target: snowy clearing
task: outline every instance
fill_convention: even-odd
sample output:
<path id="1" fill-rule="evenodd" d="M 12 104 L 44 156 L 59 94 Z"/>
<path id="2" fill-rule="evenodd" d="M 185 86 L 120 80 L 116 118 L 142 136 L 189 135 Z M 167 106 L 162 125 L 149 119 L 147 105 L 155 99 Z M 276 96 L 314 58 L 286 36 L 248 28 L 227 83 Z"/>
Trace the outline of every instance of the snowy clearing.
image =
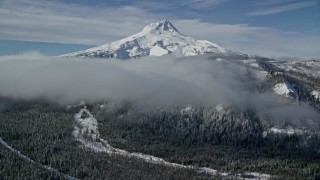
<path id="1" fill-rule="evenodd" d="M 320 91 L 313 90 L 311 93 L 314 97 L 316 99 L 320 99 Z"/>
<path id="2" fill-rule="evenodd" d="M 276 94 L 286 97 L 289 97 L 290 94 L 294 94 L 295 96 L 296 92 L 295 87 L 296 85 L 291 83 L 285 82 L 283 83 L 279 83 L 275 85 L 273 89 Z"/>
<path id="3" fill-rule="evenodd" d="M 281 129 L 273 127 L 274 128 L 269 129 L 269 133 L 278 134 L 285 134 L 290 135 L 299 134 L 303 134 L 303 131 L 298 129 L 294 129 L 291 127 L 286 128 L 288 129 Z"/>

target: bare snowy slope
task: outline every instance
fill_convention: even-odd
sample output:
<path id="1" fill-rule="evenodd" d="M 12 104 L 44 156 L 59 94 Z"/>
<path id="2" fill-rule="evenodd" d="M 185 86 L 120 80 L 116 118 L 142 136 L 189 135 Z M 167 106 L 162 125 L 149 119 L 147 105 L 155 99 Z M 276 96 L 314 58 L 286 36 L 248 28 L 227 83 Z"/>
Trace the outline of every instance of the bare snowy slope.
<path id="1" fill-rule="evenodd" d="M 197 40 L 193 38 L 185 36 L 178 31 L 168 20 L 164 20 L 156 23 L 152 23 L 146 26 L 142 31 L 138 33 L 123 39 L 100 46 L 92 48 L 85 50 L 63 55 L 65 57 L 88 57 L 111 58 L 127 59 L 130 58 L 138 58 L 144 56 L 162 56 L 168 54 L 173 54 L 177 56 L 193 56 L 201 54 L 209 53 L 226 54 L 238 54 L 238 53 L 227 50 L 215 44 L 205 40 Z"/>

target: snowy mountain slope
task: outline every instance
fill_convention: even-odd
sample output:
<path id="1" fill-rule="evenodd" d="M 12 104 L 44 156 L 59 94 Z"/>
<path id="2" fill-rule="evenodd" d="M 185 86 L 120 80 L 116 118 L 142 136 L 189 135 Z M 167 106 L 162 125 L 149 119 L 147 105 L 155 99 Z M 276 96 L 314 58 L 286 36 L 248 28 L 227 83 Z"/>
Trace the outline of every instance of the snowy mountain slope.
<path id="1" fill-rule="evenodd" d="M 223 48 L 215 44 L 205 40 L 197 40 L 193 38 L 181 34 L 168 20 L 164 20 L 156 23 L 152 23 L 148 25 L 140 32 L 123 39 L 100 46 L 81 51 L 76 52 L 68 54 L 62 55 L 64 57 L 88 57 L 111 58 L 127 59 L 130 58 L 138 58 L 144 56 L 162 56 L 168 54 L 173 54 L 177 56 L 193 56 L 201 54 L 209 53 L 226 54 L 240 54 Z"/>
<path id="2" fill-rule="evenodd" d="M 296 91 L 295 94 L 300 98 L 308 100 L 312 99 L 312 95 L 316 101 L 319 97 L 318 93 L 320 89 L 320 61 L 318 60 L 308 60 L 306 61 L 275 61 L 269 62 L 276 68 L 274 72 L 278 72 L 278 74 L 283 74 L 283 77 L 296 84 L 294 88 L 292 88 L 300 91 Z"/>
<path id="3" fill-rule="evenodd" d="M 319 79 L 320 77 L 320 61 L 318 60 L 307 60 L 305 61 L 277 61 L 273 62 L 274 65 L 279 68 L 287 72 L 295 73 L 296 74 L 300 76 L 302 75 L 312 79 Z"/>

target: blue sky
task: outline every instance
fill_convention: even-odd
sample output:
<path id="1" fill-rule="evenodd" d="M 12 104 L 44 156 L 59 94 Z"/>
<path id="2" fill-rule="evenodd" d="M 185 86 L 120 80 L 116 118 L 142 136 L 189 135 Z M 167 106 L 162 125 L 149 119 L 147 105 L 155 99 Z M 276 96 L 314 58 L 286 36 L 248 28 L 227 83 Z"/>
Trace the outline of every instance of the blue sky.
<path id="1" fill-rule="evenodd" d="M 27 51 L 36 51 L 50 55 L 57 55 L 111 42 L 138 32 L 147 24 L 165 19 L 169 20 L 184 34 L 200 39 L 206 39 L 229 49 L 251 54 L 256 54 L 270 57 L 283 56 L 309 58 L 320 58 L 320 0 L 191 0 L 156 0 L 142 0 L 138 1 L 126 0 L 93 0 L 89 1 L 81 0 L 0 0 L 0 55 L 4 55 L 20 53 Z"/>

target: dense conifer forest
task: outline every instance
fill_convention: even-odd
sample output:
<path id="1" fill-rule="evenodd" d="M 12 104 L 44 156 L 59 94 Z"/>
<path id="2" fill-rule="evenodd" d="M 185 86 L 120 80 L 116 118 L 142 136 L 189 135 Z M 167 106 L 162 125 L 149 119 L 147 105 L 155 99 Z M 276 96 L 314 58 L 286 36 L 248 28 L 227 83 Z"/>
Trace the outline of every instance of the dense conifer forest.
<path id="1" fill-rule="evenodd" d="M 221 113 L 211 108 L 196 107 L 191 111 L 182 112 L 180 107 L 164 107 L 160 109 L 141 110 L 132 103 L 126 102 L 117 104 L 109 102 L 103 108 L 98 104 L 87 105 L 88 109 L 94 114 L 98 121 L 101 136 L 113 146 L 133 152 L 140 152 L 163 158 L 168 161 L 188 165 L 211 168 L 230 173 L 253 172 L 267 173 L 281 179 L 318 179 L 320 174 L 319 134 L 315 132 L 299 135 L 270 134 L 266 137 L 262 136 L 268 124 L 256 117 L 253 112 L 242 113 L 238 112 Z M 96 152 L 84 148 L 76 141 L 72 135 L 74 124 L 74 114 L 78 112 L 81 107 L 76 106 L 69 108 L 60 105 L 49 103 L 43 100 L 25 101 L 6 98 L 1 98 L 0 125 L 0 137 L 9 145 L 34 161 L 30 162 L 4 146 L 0 146 L 1 157 L 0 174 L 3 179 L 66 179 L 70 176 L 81 179 L 192 179 L 220 178 L 198 173 L 191 169 L 176 168 L 159 164 L 149 163 L 139 159 Z M 51 167 L 58 171 L 50 171 L 45 167 Z"/>

